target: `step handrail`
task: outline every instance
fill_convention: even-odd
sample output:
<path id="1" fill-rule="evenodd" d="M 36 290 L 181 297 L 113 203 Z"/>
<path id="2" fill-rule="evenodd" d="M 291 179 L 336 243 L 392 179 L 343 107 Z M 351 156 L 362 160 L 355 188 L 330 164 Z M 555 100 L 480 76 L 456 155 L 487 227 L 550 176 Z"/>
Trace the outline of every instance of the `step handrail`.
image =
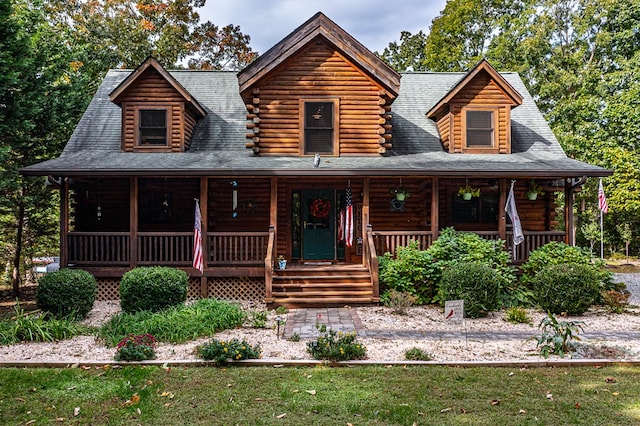
<path id="1" fill-rule="evenodd" d="M 275 226 L 270 224 L 268 233 L 269 233 L 268 241 L 265 259 L 265 303 L 272 303 L 272 287 L 274 270 L 275 248 Z"/>
<path id="2" fill-rule="evenodd" d="M 379 298 L 379 289 L 378 266 L 379 264 L 375 246 L 375 242 L 373 234 L 372 225 L 368 224 L 366 227 L 366 238 L 364 246 L 364 262 L 371 276 L 372 292 L 372 298 Z"/>

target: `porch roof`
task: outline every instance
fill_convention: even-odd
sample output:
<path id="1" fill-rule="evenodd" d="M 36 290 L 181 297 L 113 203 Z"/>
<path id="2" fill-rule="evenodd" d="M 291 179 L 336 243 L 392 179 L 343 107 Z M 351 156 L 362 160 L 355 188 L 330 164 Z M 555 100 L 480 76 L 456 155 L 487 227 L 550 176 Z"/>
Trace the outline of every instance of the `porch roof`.
<path id="1" fill-rule="evenodd" d="M 131 74 L 131 70 L 110 70 L 106 76 L 63 151 L 60 157 L 23 168 L 21 172 L 28 175 L 53 175 L 57 176 L 90 174 L 111 175 L 182 175 L 187 176 L 210 175 L 405 175 L 539 177 L 608 176 L 612 171 L 568 158 L 519 77 L 516 73 L 500 73 L 523 97 L 523 104 L 512 111 L 512 154 L 450 154 L 443 150 L 435 123 L 426 114 L 466 73 L 402 73 L 400 93 L 392 108 L 393 148 L 386 156 L 358 156 L 324 157 L 319 168 L 312 168 L 313 157 L 281 156 L 256 156 L 245 147 L 246 108 L 240 96 L 237 77 L 234 72 L 177 70 L 169 72 L 197 101 L 208 114 L 197 123 L 189 151 L 182 153 L 121 152 L 121 109 L 109 100 L 109 94 Z"/>

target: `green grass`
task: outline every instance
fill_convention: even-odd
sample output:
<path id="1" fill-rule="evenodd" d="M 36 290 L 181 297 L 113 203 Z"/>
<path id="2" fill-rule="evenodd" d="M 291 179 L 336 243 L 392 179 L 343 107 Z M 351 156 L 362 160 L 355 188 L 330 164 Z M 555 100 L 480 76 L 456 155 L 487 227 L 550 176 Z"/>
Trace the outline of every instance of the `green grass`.
<path id="1" fill-rule="evenodd" d="M 457 425 L 592 424 L 625 425 L 640 423 L 640 367 L 510 369 L 504 368 L 402 367 L 312 368 L 192 368 L 126 367 L 122 369 L 0 369 L 0 419 L 11 419 L 11 424 L 22 424 L 33 421 L 37 424 L 51 423 L 63 418 L 76 424 L 186 424 L 321 425 L 329 424 L 378 425 L 446 424 Z M 73 414 L 76 406 L 80 413 L 74 418 Z"/>
<path id="2" fill-rule="evenodd" d="M 7 345 L 17 343 L 21 341 L 46 342 L 69 339 L 78 335 L 89 334 L 90 332 L 89 328 L 78 323 L 70 318 L 66 319 L 58 319 L 54 318 L 50 315 L 41 313 L 26 313 L 18 303 L 14 309 L 13 316 L 7 316 L 7 318 L 0 319 L 0 344 Z"/>
<path id="3" fill-rule="evenodd" d="M 187 306 L 181 306 L 155 313 L 146 311 L 133 314 L 123 312 L 115 315 L 104 325 L 98 330 L 98 336 L 104 339 L 107 345 L 115 346 L 121 340 L 129 334 L 151 334 L 159 341 L 174 343 L 180 343 L 211 335 L 218 331 L 241 326 L 246 316 L 241 307 L 237 305 L 211 299 L 201 299 Z"/>

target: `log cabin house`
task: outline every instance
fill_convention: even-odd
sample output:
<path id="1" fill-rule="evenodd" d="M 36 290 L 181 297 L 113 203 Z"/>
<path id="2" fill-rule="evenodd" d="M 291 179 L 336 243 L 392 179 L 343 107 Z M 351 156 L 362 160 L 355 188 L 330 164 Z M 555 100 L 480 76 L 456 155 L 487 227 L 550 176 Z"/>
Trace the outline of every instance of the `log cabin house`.
<path id="1" fill-rule="evenodd" d="M 60 191 L 60 266 L 82 268 L 97 276 L 100 300 L 118 298 L 118 281 L 125 271 L 140 265 L 169 265 L 184 269 L 190 276 L 189 296 L 263 300 L 291 306 L 376 303 L 379 299 L 377 257 L 415 239 L 426 249 L 445 226 L 475 232 L 489 239 L 502 239 L 511 248 L 512 230 L 505 213 L 505 202 L 512 181 L 525 239 L 516 249 L 516 261 L 526 260 L 530 251 L 552 240 L 573 242 L 573 208 L 558 212 L 556 199 L 560 194 L 571 207 L 574 193 L 588 177 L 608 176 L 612 172 L 567 157 L 517 74 L 498 72 L 485 60 L 466 73 L 397 73 L 322 13 L 318 13 L 240 72 L 178 70 L 168 71 L 150 57 L 135 70 L 109 70 L 60 157 L 24 168 L 23 174 L 49 176 L 48 182 Z M 201 202 L 204 272 L 192 268 L 195 198 Z M 465 200 L 458 188 L 472 185 L 481 195 Z M 533 183 L 544 191 L 534 201 L 525 196 Z M 278 255 L 289 260 L 286 270 L 276 268 Z M 345 232 L 345 222 L 353 224 L 352 232 Z"/>

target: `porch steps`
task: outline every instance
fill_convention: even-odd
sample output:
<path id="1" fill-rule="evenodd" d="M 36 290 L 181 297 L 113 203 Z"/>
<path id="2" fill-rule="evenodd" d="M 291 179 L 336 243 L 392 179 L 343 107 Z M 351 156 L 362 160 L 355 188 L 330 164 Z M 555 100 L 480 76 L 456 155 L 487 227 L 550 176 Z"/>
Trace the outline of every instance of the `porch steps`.
<path id="1" fill-rule="evenodd" d="M 272 300 L 275 305 L 282 305 L 293 308 L 308 307 L 358 305 L 377 303 L 378 299 L 373 297 L 370 273 L 362 265 L 340 264 L 333 265 L 293 265 L 285 270 L 276 270 L 273 278 L 272 289 Z"/>

